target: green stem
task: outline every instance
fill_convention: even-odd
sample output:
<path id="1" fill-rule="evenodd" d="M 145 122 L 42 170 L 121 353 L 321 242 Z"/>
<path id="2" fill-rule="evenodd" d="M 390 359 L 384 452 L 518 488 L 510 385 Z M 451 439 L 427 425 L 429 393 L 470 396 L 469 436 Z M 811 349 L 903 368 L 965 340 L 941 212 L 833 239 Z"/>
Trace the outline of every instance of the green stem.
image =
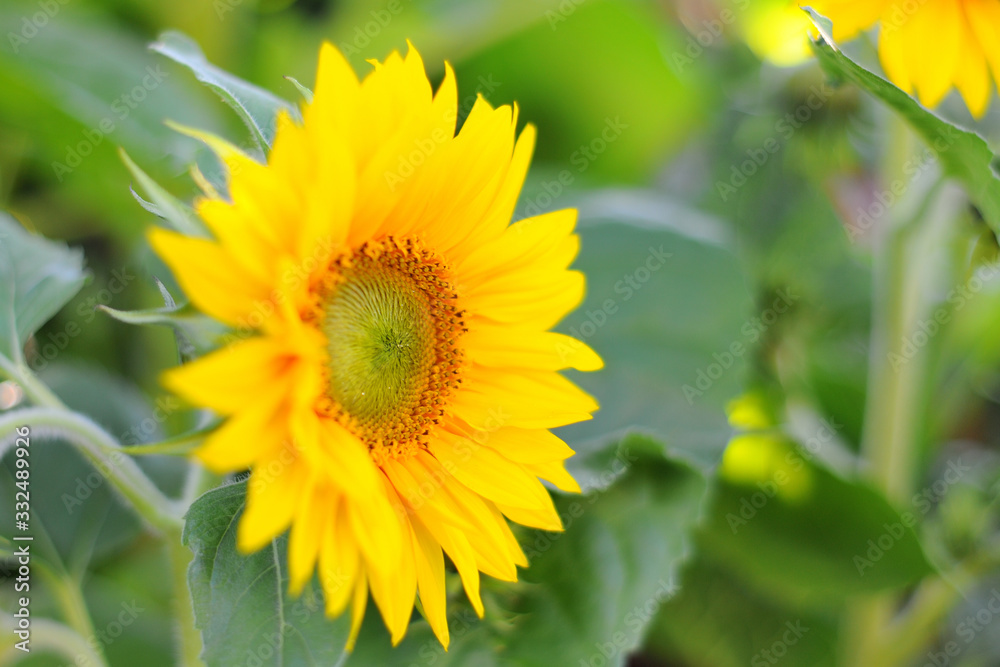
<path id="1" fill-rule="evenodd" d="M 60 654 L 67 658 L 70 664 L 94 665 L 98 667 L 107 667 L 108 664 L 102 656 L 92 648 L 91 643 L 71 628 L 65 625 L 47 618 L 34 618 L 32 624 L 31 649 L 35 652 L 51 652 Z M 15 664 L 18 658 L 31 656 L 11 646 L 6 651 L 0 650 L 0 664 Z"/>
<path id="2" fill-rule="evenodd" d="M 178 664 L 184 667 L 202 667 L 200 656 L 202 645 L 201 635 L 195 626 L 193 606 L 187 582 L 187 570 L 193 555 L 182 545 L 183 513 L 193 498 L 215 479 L 194 463 L 184 497 L 180 502 L 171 501 L 159 490 L 127 454 L 131 453 L 158 454 L 177 453 L 193 446 L 205 436 L 205 432 L 198 432 L 156 445 L 125 448 L 99 426 L 84 416 L 71 411 L 22 363 L 12 361 L 0 353 L 0 374 L 20 384 L 29 400 L 38 406 L 0 415 L 0 452 L 4 443 L 13 439 L 17 428 L 25 425 L 40 429 L 45 434 L 55 433 L 72 443 L 109 481 L 119 494 L 129 502 L 137 513 L 165 536 L 173 581 L 179 648 Z M 93 629 L 79 587 L 65 582 L 56 589 L 69 621 L 87 636 L 93 636 Z M 53 647 L 71 647 L 80 643 L 78 633 L 53 623 Z M 84 642 L 91 663 L 104 667 L 107 663 Z M 73 648 L 67 655 L 73 659 L 81 652 Z"/>
<path id="3" fill-rule="evenodd" d="M 187 574 L 193 555 L 182 543 L 180 529 L 168 536 L 167 545 L 173 583 L 175 614 L 178 631 L 179 650 L 178 663 L 183 667 L 199 667 L 203 665 L 200 656 L 202 649 L 201 633 L 196 629 L 193 604 L 188 585 Z"/>
<path id="4" fill-rule="evenodd" d="M 995 570 L 1000 564 L 1000 543 L 994 542 L 953 569 L 948 575 L 930 578 L 921 583 L 915 592 L 905 613 L 901 614 L 886 629 L 872 653 L 875 665 L 910 665 L 925 646 L 928 637 L 933 636 L 934 630 L 948 614 L 967 588 L 971 586 L 982 576 Z"/>
<path id="5" fill-rule="evenodd" d="M 177 456 L 187 456 L 203 442 L 206 437 L 216 429 L 216 424 L 206 428 L 186 433 L 182 435 L 155 443 L 122 446 L 121 451 L 131 455 L 154 455 Z"/>
<path id="6" fill-rule="evenodd" d="M 919 322 L 928 310 L 921 295 L 934 291 L 941 276 L 927 270 L 927 258 L 943 249 L 959 228 L 955 221 L 962 205 L 951 190 L 943 189 L 940 183 L 929 191 L 918 207 L 902 217 L 903 223 L 889 224 L 876 241 L 873 298 L 873 315 L 865 421 L 861 449 L 871 479 L 897 507 L 905 506 L 911 497 L 917 473 L 919 442 L 931 366 L 926 349 L 908 350 Z M 842 664 L 888 667 L 898 664 L 882 648 L 884 634 L 896 615 L 899 605 L 898 597 L 892 593 L 864 599 L 849 607 Z M 935 590 L 931 599 L 944 598 L 943 592 Z"/>
<path id="7" fill-rule="evenodd" d="M 162 532 L 178 530 L 181 525 L 181 509 L 158 489 L 135 463 L 123 453 L 116 440 L 88 418 L 64 409 L 48 408 L 29 408 L 0 415 L 0 443 L 13 440 L 16 429 L 26 425 L 38 430 L 39 435 L 57 435 L 71 442 L 85 458 L 101 472 L 119 494 L 128 501 L 135 511 L 151 525 Z"/>
<path id="8" fill-rule="evenodd" d="M 915 399 L 923 364 L 917 357 L 894 368 L 888 360 L 893 357 L 901 359 L 900 343 L 906 335 L 910 323 L 912 294 L 906 293 L 915 286 L 906 284 L 906 249 L 897 233 L 884 241 L 885 247 L 876 261 L 875 273 L 876 295 L 874 301 L 868 398 L 861 452 L 870 466 L 871 477 L 892 502 L 903 503 L 908 494 L 913 467 Z"/>
<path id="9" fill-rule="evenodd" d="M 47 581 L 53 592 L 68 626 L 82 638 L 91 638 L 96 636 L 92 620 L 90 615 L 78 581 L 67 572 L 61 562 L 50 564 L 42 560 L 34 565 L 41 576 Z M 103 653 L 103 647 L 98 644 L 94 644 L 91 649 L 102 658 L 100 665 L 106 665 L 106 659 Z"/>
<path id="10" fill-rule="evenodd" d="M 36 405 L 65 409 L 65 405 L 44 383 L 40 382 L 34 374 L 24 363 L 12 361 L 0 352 L 0 375 L 16 382 L 20 385 L 30 402 Z"/>

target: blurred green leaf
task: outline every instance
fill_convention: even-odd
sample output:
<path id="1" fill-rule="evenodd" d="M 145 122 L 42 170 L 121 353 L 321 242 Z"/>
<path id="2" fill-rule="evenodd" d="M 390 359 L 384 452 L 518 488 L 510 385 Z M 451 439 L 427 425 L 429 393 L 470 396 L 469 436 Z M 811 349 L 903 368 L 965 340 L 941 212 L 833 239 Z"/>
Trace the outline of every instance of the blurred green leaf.
<path id="1" fill-rule="evenodd" d="M 852 596 L 905 587 L 934 572 L 912 527 L 922 518 L 915 506 L 901 513 L 892 507 L 881 493 L 860 482 L 844 480 L 815 463 L 808 451 L 794 447 L 781 439 L 744 435 L 731 446 L 747 447 L 738 457 L 728 454 L 715 490 L 710 516 L 699 536 L 699 546 L 715 560 L 774 597 L 798 604 L 810 604 L 820 608 L 841 603 Z M 830 436 L 822 432 L 816 436 L 819 441 Z"/>
<path id="2" fill-rule="evenodd" d="M 302 96 L 306 103 L 311 104 L 313 100 L 313 91 L 299 82 L 298 80 L 290 76 L 285 76 L 285 79 L 292 83 L 293 85 Z"/>
<path id="3" fill-rule="evenodd" d="M 1000 181 L 991 166 L 995 156 L 985 141 L 976 134 L 956 127 L 921 106 L 918 102 L 894 85 L 857 64 L 841 51 L 836 49 L 825 38 L 813 43 L 813 49 L 823 67 L 832 78 L 852 82 L 873 95 L 896 111 L 909 122 L 939 159 L 945 173 L 963 183 L 969 195 L 995 233 L 1000 234 Z M 806 9 L 822 31 L 829 36 L 831 29 L 830 22 L 810 9 Z"/>
<path id="4" fill-rule="evenodd" d="M 119 154 L 129 170 L 152 201 L 148 202 L 140 198 L 133 189 L 133 194 L 142 206 L 148 211 L 161 218 L 170 227 L 175 231 L 193 237 L 207 237 L 208 233 L 204 226 L 188 205 L 182 202 L 168 192 L 142 170 L 128 155 L 125 150 L 120 148 Z"/>
<path id="5" fill-rule="evenodd" d="M 189 303 L 152 309 L 129 311 L 119 310 L 101 305 L 99 309 L 118 321 L 135 325 L 155 325 L 168 326 L 174 330 L 178 340 L 178 345 L 182 358 L 189 359 L 202 355 L 215 348 L 219 339 L 227 331 L 224 326 L 197 311 Z"/>
<path id="6" fill-rule="evenodd" d="M 669 53 L 684 52 L 686 35 L 674 23 L 658 21 L 658 9 L 651 4 L 618 0 L 587 2 L 523 0 L 508 3 L 535 22 L 495 42 L 487 41 L 481 51 L 459 62 L 457 68 L 461 110 L 468 111 L 476 93 L 482 93 L 492 104 L 518 102 L 522 116 L 539 127 L 538 161 L 553 163 L 579 182 L 628 183 L 644 184 L 668 154 L 682 146 L 709 117 L 705 107 L 718 90 L 701 79 L 680 76 L 669 64 Z M 462 40 L 455 47 L 468 48 Z M 433 64 L 431 54 L 423 54 Z M 454 57 L 454 50 L 444 56 Z"/>
<path id="7" fill-rule="evenodd" d="M 198 79 L 217 92 L 223 100 L 233 108 L 245 123 L 260 148 L 269 149 L 273 141 L 276 129 L 276 117 L 282 109 L 298 119 L 298 111 L 286 101 L 209 63 L 196 43 L 184 34 L 174 31 L 169 31 L 160 35 L 159 40 L 151 45 L 151 49 L 189 68 Z"/>
<path id="8" fill-rule="evenodd" d="M 204 643 L 203 658 L 210 667 L 227 667 L 238 664 L 253 664 L 259 667 L 289 665 L 324 667 L 336 664 L 343 654 L 348 632 L 348 618 L 344 615 L 334 620 L 326 619 L 322 593 L 313 580 L 298 599 L 289 597 L 286 555 L 287 537 L 282 536 L 255 554 L 243 555 L 236 549 L 236 528 L 243 513 L 246 487 L 246 481 L 211 490 L 193 503 L 186 517 L 183 540 L 195 554 L 187 575 L 195 609 L 196 625 L 202 632 Z"/>
<path id="9" fill-rule="evenodd" d="M 521 616 L 508 638 L 501 664 L 549 666 L 587 664 L 623 665 L 628 654 L 642 643 L 647 627 L 662 603 L 670 599 L 678 585 L 679 569 L 690 548 L 689 530 L 699 518 L 706 484 L 701 474 L 686 465 L 653 453 L 663 447 L 643 436 L 629 436 L 614 450 L 628 470 L 618 469 L 617 481 L 607 489 L 583 497 L 559 496 L 557 507 L 565 525 L 566 533 L 530 533 L 521 545 L 532 564 L 523 576 L 530 584 L 513 608 Z"/>
<path id="10" fill-rule="evenodd" d="M 559 326 L 560 330 L 592 346 L 607 364 L 599 373 L 573 374 L 573 380 L 596 397 L 601 406 L 593 420 L 558 430 L 580 454 L 619 439 L 628 428 L 648 432 L 669 443 L 673 452 L 707 468 L 716 465 L 731 433 L 725 414 L 725 404 L 740 392 L 748 363 L 762 331 L 751 319 L 753 309 L 743 274 L 728 247 L 727 230 L 718 220 L 660 200 L 652 204 L 629 196 L 634 215 L 628 224 L 606 222 L 626 219 L 626 204 L 606 213 L 594 210 L 598 218 L 589 218 L 587 207 L 581 207 L 581 251 L 575 266 L 587 274 L 588 292 L 585 303 Z"/>
<path id="11" fill-rule="evenodd" d="M 832 667 L 836 664 L 838 636 L 837 608 L 818 610 L 788 606 L 768 595 L 766 590 L 754 589 L 725 569 L 697 556 L 684 570 L 680 592 L 665 605 L 652 624 L 646 649 L 654 655 L 682 656 L 686 664 L 716 667 L 762 667 L 780 664 L 785 667 Z"/>
<path id="12" fill-rule="evenodd" d="M 81 3 L 60 4 L 59 13 L 13 54 L 4 39 L 0 48 L 0 136 L 3 140 L 0 190 L 13 185 L 11 208 L 49 235 L 69 238 L 110 233 L 119 239 L 134 237 L 142 231 L 116 147 L 122 145 L 156 177 L 175 174 L 192 161 L 196 145 L 163 125 L 164 118 L 215 131 L 221 130 L 221 108 L 192 77 L 177 76 L 158 55 L 148 52 L 148 37 L 123 28 L 122 17 L 103 13 Z M 0 35 L 18 35 L 39 12 L 38 3 L 0 3 Z"/>
<path id="13" fill-rule="evenodd" d="M 103 471 L 90 464 L 70 445 L 57 440 L 39 441 L 41 455 L 32 459 L 31 466 L 34 483 L 41 482 L 45 491 L 31 496 L 33 518 L 48 532 L 61 559 L 72 571 L 82 571 L 90 564 L 99 564 L 119 557 L 144 531 L 142 524 L 111 487 Z M 181 406 L 177 399 L 161 398 L 153 408 L 133 384 L 110 374 L 103 367 L 65 363 L 60 359 L 50 361 L 38 376 L 70 409 L 91 417 L 122 443 L 129 444 L 161 439 L 164 420 Z M 177 459 L 153 456 L 136 461 L 142 469 L 167 495 L 176 495 L 181 488 L 186 462 Z M 0 474 L 0 495 L 13 498 L 13 457 L 6 457 L 11 475 L 6 482 Z M 12 520 L 13 503 L 0 504 L 0 522 Z"/>
<path id="14" fill-rule="evenodd" d="M 0 213 L 0 352 L 13 359 L 19 359 L 24 342 L 68 302 L 82 287 L 87 277 L 82 252 L 29 233 L 11 217 Z"/>

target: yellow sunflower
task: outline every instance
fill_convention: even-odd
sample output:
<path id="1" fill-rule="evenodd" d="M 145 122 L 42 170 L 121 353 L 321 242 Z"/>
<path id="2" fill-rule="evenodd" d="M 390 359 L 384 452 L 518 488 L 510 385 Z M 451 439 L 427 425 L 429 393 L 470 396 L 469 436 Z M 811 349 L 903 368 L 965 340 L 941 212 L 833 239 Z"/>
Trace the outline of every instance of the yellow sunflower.
<path id="1" fill-rule="evenodd" d="M 928 107 L 936 107 L 953 87 L 960 92 L 972 114 L 978 118 L 984 115 L 989 105 L 994 80 L 1000 80 L 1000 0 L 800 0 L 799 5 L 810 6 L 833 22 L 833 39 L 844 42 L 876 24 L 880 27 L 878 49 L 882 65 L 889 78 L 902 89 L 917 96 Z"/>
<path id="2" fill-rule="evenodd" d="M 589 419 L 598 404 L 557 371 L 568 368 L 597 370 L 603 361 L 583 343 L 548 330 L 582 301 L 585 277 L 568 268 L 578 251 L 574 210 L 563 210 L 509 224 L 532 154 L 536 130 L 529 124 L 514 141 L 518 110 L 477 99 L 456 136 L 457 91 L 451 67 L 433 94 L 419 53 L 411 46 L 405 59 L 394 52 L 361 81 L 333 46 L 323 44 L 313 101 L 303 108 L 301 124 L 282 114 L 266 165 L 216 137 L 191 130 L 217 153 L 228 169 L 228 198 L 208 187 L 195 207 L 215 238 L 208 240 L 153 228 L 148 238 L 197 308 L 234 328 L 234 338 L 222 350 L 165 374 L 165 384 L 188 400 L 228 417 L 197 453 L 206 466 L 218 472 L 252 469 L 237 544 L 245 552 L 255 551 L 289 528 L 289 587 L 296 594 L 317 570 L 330 616 L 352 605 L 352 645 L 370 591 L 396 644 L 404 636 L 415 602 L 444 646 L 448 644 L 444 553 L 453 561 L 473 607 L 482 616 L 479 572 L 510 582 L 527 562 L 506 520 L 551 531 L 562 525 L 541 478 L 566 491 L 580 491 L 562 462 L 574 452 L 547 429 Z"/>

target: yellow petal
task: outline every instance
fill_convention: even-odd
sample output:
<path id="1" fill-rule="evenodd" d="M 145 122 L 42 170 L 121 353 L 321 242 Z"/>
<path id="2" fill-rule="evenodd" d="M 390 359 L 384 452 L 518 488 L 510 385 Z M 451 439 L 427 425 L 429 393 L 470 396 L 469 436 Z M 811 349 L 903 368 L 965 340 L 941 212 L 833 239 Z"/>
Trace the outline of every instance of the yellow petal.
<path id="1" fill-rule="evenodd" d="M 294 595 L 298 595 L 312 576 L 322 542 L 324 532 L 331 519 L 330 513 L 335 511 L 335 496 L 322 487 L 310 482 L 301 495 L 300 505 L 291 529 L 288 546 L 289 590 Z"/>
<path id="2" fill-rule="evenodd" d="M 391 566 L 372 568 L 372 561 L 366 557 L 368 564 L 369 586 L 395 647 L 405 635 L 413 609 L 417 588 L 417 579 L 413 539 L 408 519 L 400 522 L 404 536 L 401 551 L 377 554 L 379 561 L 389 561 Z"/>
<path id="3" fill-rule="evenodd" d="M 316 146 L 323 147 L 329 142 L 339 142 L 341 137 L 350 135 L 356 126 L 361 90 L 357 77 L 347 60 L 339 50 L 328 42 L 324 42 L 321 48 L 313 101 L 304 111 L 304 125 L 312 135 Z"/>
<path id="4" fill-rule="evenodd" d="M 455 269 L 457 283 L 464 285 L 477 285 L 487 280 L 508 275 L 510 270 L 549 268 L 554 270 L 567 268 L 575 256 L 578 246 L 573 233 L 577 217 L 576 209 L 564 209 L 519 221 L 509 227 L 497 238 L 473 249 L 465 256 L 460 258 Z"/>
<path id="5" fill-rule="evenodd" d="M 558 370 L 572 368 L 583 371 L 594 371 L 603 367 L 603 361 L 589 346 L 577 339 L 567 335 L 519 326 L 501 325 L 485 320 L 473 321 L 462 341 L 468 357 L 483 366 L 517 368 L 528 368 L 540 370 Z"/>
<path id="6" fill-rule="evenodd" d="M 490 431 L 506 426 L 526 428 L 551 428 L 590 419 L 590 413 L 598 409 L 596 401 L 568 380 L 553 372 L 525 371 L 506 373 L 491 369 L 486 371 L 471 365 L 467 370 L 462 388 L 452 396 L 452 412 L 475 429 Z"/>
<path id="7" fill-rule="evenodd" d="M 287 393 L 286 379 L 289 366 L 295 362 L 287 356 L 287 351 L 280 341 L 267 337 L 255 337 L 231 345 L 192 362 L 165 372 L 162 379 L 164 385 L 176 393 L 199 405 L 210 407 L 224 414 L 233 414 L 244 410 L 248 404 L 260 404 L 262 398 L 272 397 L 279 398 Z"/>
<path id="8" fill-rule="evenodd" d="M 452 506 L 451 513 L 461 517 L 461 524 L 455 527 L 466 536 L 476 555 L 477 564 L 480 570 L 501 580 L 512 581 L 516 580 L 516 569 L 514 565 L 514 554 L 508 551 L 508 538 L 505 534 L 508 529 L 505 524 L 498 524 L 486 504 L 485 500 L 457 480 L 434 457 L 420 452 L 412 460 L 416 466 L 421 466 L 432 476 L 441 480 L 441 487 L 437 494 L 443 504 Z"/>
<path id="9" fill-rule="evenodd" d="M 283 397 L 265 395 L 245 404 L 245 409 L 230 416 L 220 428 L 206 439 L 205 443 L 196 451 L 196 456 L 212 471 L 220 474 L 249 468 L 254 462 L 281 447 L 288 436 L 287 415 L 278 409 Z"/>
<path id="10" fill-rule="evenodd" d="M 527 464 L 563 460 L 573 455 L 574 451 L 558 437 L 546 429 L 526 429 L 511 427 L 504 427 L 492 432 L 473 433 L 472 439 L 493 449 L 512 461 Z"/>
<path id="11" fill-rule="evenodd" d="M 413 536 L 413 546 L 416 559 L 416 572 L 422 612 L 443 647 L 447 650 L 450 640 L 448 622 L 446 612 L 446 587 L 444 561 L 441 547 L 417 518 L 412 518 L 411 525 Z"/>
<path id="12" fill-rule="evenodd" d="M 959 64 L 961 48 L 961 12 L 955 0 L 927 0 L 918 10 L 900 20 L 904 52 L 909 73 L 921 102 L 929 107 L 936 107 L 952 87 L 955 73 Z M 893 30 L 895 24 L 890 16 L 889 22 L 883 21 L 883 30 Z"/>
<path id="13" fill-rule="evenodd" d="M 898 29 L 886 29 L 884 26 L 879 35 L 878 50 L 880 61 L 888 79 L 905 92 L 913 94 L 913 85 L 910 74 L 910 68 L 904 52 L 903 32 Z"/>
<path id="14" fill-rule="evenodd" d="M 528 509 L 497 504 L 498 509 L 510 520 L 523 525 L 548 531 L 558 532 L 563 530 L 563 524 L 551 501 L 545 509 Z"/>
<path id="15" fill-rule="evenodd" d="M 352 611 L 351 626 L 345 648 L 348 652 L 353 651 L 365 613 L 368 593 L 367 581 L 363 574 L 357 580 L 354 590 L 352 605 Z"/>
<path id="16" fill-rule="evenodd" d="M 262 323 L 270 305 L 270 288 L 258 280 L 217 243 L 203 239 L 190 238 L 159 228 L 151 228 L 148 234 L 149 242 L 156 252 L 169 266 L 184 292 L 200 310 L 228 324 L 238 327 L 255 329 L 258 325 L 254 317 L 260 317 Z"/>
<path id="17" fill-rule="evenodd" d="M 246 507 L 237 532 L 237 545 L 241 552 L 248 553 L 256 551 L 282 533 L 289 526 L 300 504 L 301 495 L 305 490 L 308 477 L 308 470 L 289 447 L 283 447 L 278 452 L 259 460 L 252 472 L 247 485 Z"/>
<path id="18" fill-rule="evenodd" d="M 454 251 L 459 257 L 473 249 L 478 249 L 497 238 L 510 223 L 528 171 L 536 142 L 536 130 L 533 124 L 527 124 L 516 142 L 509 166 L 494 199 L 481 224 L 473 228 L 470 234 L 461 242 L 461 246 Z"/>
<path id="19" fill-rule="evenodd" d="M 542 329 L 549 329 L 560 321 L 583 301 L 585 289 L 585 280 L 582 273 L 575 271 L 515 272 L 477 287 L 476 296 L 461 294 L 461 298 L 471 314 L 506 323 L 517 323 Z"/>
<path id="20" fill-rule="evenodd" d="M 475 552 L 464 535 L 461 531 L 442 524 L 425 524 L 427 528 L 449 556 L 458 571 L 468 598 L 478 616 L 482 618 L 484 613 L 484 609 L 480 593 L 480 572 L 477 564 Z"/>
<path id="21" fill-rule="evenodd" d="M 322 543 L 319 559 L 318 575 L 324 594 L 327 616 L 334 617 L 341 613 L 357 590 L 358 581 L 364 581 L 364 576 L 359 549 L 350 528 L 345 498 L 335 499 L 327 515 L 327 519 L 320 534 Z"/>
<path id="22" fill-rule="evenodd" d="M 581 493 L 582 491 L 578 483 L 569 473 L 566 469 L 563 460 L 540 463 L 528 464 L 523 464 L 524 469 L 528 472 L 551 483 L 564 492 L 575 493 Z"/>
<path id="23" fill-rule="evenodd" d="M 501 528 L 506 541 L 508 552 L 514 564 L 523 567 L 528 567 L 529 563 L 526 556 L 507 522 L 503 515 L 494 503 L 488 501 L 483 502 L 488 508 L 495 521 Z"/>
<path id="24" fill-rule="evenodd" d="M 525 471 L 524 467 L 507 459 L 495 450 L 469 440 L 442 434 L 441 438 L 434 442 L 431 450 L 434 456 L 457 480 L 476 493 L 497 503 L 526 508 L 544 508 L 548 503 L 547 492 L 534 476 Z"/>
<path id="25" fill-rule="evenodd" d="M 968 23 L 977 39 L 980 46 L 991 69 L 995 81 L 1000 81 L 1000 5 L 994 0 L 964 0 L 963 5 L 967 17 Z"/>
<path id="26" fill-rule="evenodd" d="M 370 573 L 396 566 L 387 555 L 401 553 L 404 543 L 409 547 L 409 539 L 404 539 L 403 524 L 405 517 L 401 509 L 394 504 L 399 502 L 387 480 L 382 477 L 383 489 L 364 502 L 350 502 L 348 513 L 351 527 L 365 557 Z"/>
<path id="27" fill-rule="evenodd" d="M 810 6 L 820 14 L 831 20 L 833 27 L 833 37 L 837 42 L 850 40 L 863 30 L 873 27 L 883 12 L 888 0 L 800 0 L 799 6 Z"/>
<path id="28" fill-rule="evenodd" d="M 972 115 L 977 118 L 981 118 L 985 113 L 989 105 L 992 88 L 989 70 L 984 54 L 976 40 L 974 32 L 965 19 L 963 19 L 963 29 L 965 35 L 962 40 L 962 58 L 956 72 L 955 83 L 956 87 L 962 95 Z"/>

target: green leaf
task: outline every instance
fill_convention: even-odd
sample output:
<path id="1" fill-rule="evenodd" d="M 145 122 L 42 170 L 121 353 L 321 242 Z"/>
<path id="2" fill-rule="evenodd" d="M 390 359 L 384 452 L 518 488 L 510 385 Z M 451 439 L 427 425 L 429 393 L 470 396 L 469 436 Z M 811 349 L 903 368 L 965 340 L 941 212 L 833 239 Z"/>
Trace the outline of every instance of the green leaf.
<path id="1" fill-rule="evenodd" d="M 209 63 L 196 43 L 184 34 L 174 31 L 168 31 L 161 34 L 157 42 L 150 45 L 151 49 L 189 68 L 198 79 L 217 92 L 237 113 L 246 124 L 259 147 L 269 149 L 273 141 L 276 129 L 276 117 L 282 109 L 298 119 L 298 112 L 290 103 Z"/>
<path id="2" fill-rule="evenodd" d="M 254 554 L 244 556 L 236 549 L 236 530 L 244 509 L 246 482 L 241 482 L 210 491 L 193 503 L 186 517 L 183 541 L 195 554 L 187 575 L 195 609 L 196 625 L 202 632 L 204 643 L 203 658 L 209 667 L 226 667 L 239 664 L 253 664 L 261 667 L 293 665 L 324 667 L 335 665 L 342 658 L 349 628 L 346 614 L 333 621 L 326 619 L 321 589 L 313 580 L 299 598 L 288 596 L 287 537 L 281 537 Z"/>
<path id="3" fill-rule="evenodd" d="M 494 105 L 517 101 L 524 116 L 538 125 L 541 138 L 538 158 L 555 161 L 573 183 L 643 183 L 676 151 L 685 146 L 710 121 L 709 103 L 721 90 L 707 79 L 681 74 L 673 65 L 670 54 L 682 53 L 690 36 L 679 24 L 660 21 L 655 4 L 630 2 L 575 2 L 572 6 L 564 0 L 523 1 L 505 2 L 505 10 L 521 9 L 525 28 L 505 34 L 499 24 L 477 50 L 473 47 L 456 72 L 461 99 L 480 92 Z M 419 43 L 427 63 L 437 62 L 472 44 L 452 31 L 432 24 L 432 37 Z M 380 51 L 374 49 L 354 58 L 359 66 L 363 58 Z M 600 147 L 595 154 L 590 147 L 593 142 Z M 346 30 L 342 39 L 351 39 Z"/>
<path id="4" fill-rule="evenodd" d="M 132 194 L 145 209 L 164 220 L 167 225 L 177 232 L 194 237 L 209 237 L 208 231 L 189 207 L 169 193 L 143 171 L 127 154 L 124 149 L 119 148 L 119 155 L 142 188 L 153 201 L 148 202 L 140 197 L 133 189 Z"/>
<path id="5" fill-rule="evenodd" d="M 729 446 L 743 449 L 739 456 L 727 454 L 715 491 L 710 517 L 699 536 L 699 546 L 715 560 L 774 597 L 819 608 L 841 603 L 851 596 L 901 588 L 913 583 L 934 572 L 912 527 L 921 519 L 920 504 L 901 513 L 892 507 L 882 494 L 861 482 L 845 480 L 816 464 L 808 451 L 795 447 L 781 436 L 753 435 L 742 437 Z"/>
<path id="6" fill-rule="evenodd" d="M 717 464 L 731 433 L 724 406 L 740 393 L 753 347 L 760 338 L 759 330 L 750 325 L 754 310 L 740 266 L 730 249 L 726 227 L 716 219 L 687 209 L 661 197 L 632 192 L 609 201 L 589 201 L 580 211 L 600 211 L 598 216 L 580 220 L 581 252 L 574 266 L 587 275 L 587 298 L 560 326 L 559 330 L 587 343 L 605 360 L 605 368 L 595 373 L 573 373 L 571 378 L 596 398 L 601 406 L 593 420 L 563 428 L 558 431 L 580 454 L 618 440 L 627 429 L 638 429 L 671 444 L 673 452 L 707 469 Z M 662 213 L 662 218 L 649 219 L 648 211 Z"/>
<path id="7" fill-rule="evenodd" d="M 46 438 L 31 464 L 33 479 L 44 484 L 31 497 L 33 518 L 47 529 L 60 559 L 73 571 L 82 571 L 89 562 L 95 565 L 120 557 L 144 530 L 142 522 L 114 489 L 100 469 L 85 460 L 73 446 L 57 439 Z M 67 363 L 61 358 L 47 361 L 38 372 L 40 380 L 73 411 L 88 416 L 122 443 L 129 444 L 162 439 L 164 422 L 181 408 L 178 400 L 170 397 L 159 398 L 152 406 L 136 385 L 95 364 Z M 146 457 L 137 462 L 147 476 L 168 496 L 177 496 L 181 490 L 187 466 L 185 461 L 160 457 Z M 5 459 L 10 471 L 9 484 L 0 479 L 0 497 L 13 497 L 14 470 L 12 456 Z"/>
<path id="8" fill-rule="evenodd" d="M 666 664 L 710 665 L 714 667 L 739 667 L 782 664 L 791 667 L 836 667 L 838 639 L 838 607 L 820 610 L 799 608 L 778 602 L 765 590 L 754 589 L 725 569 L 703 558 L 695 557 L 684 570 L 680 592 L 666 604 L 653 623 L 646 649 L 648 653 L 663 658 Z"/>
<path id="9" fill-rule="evenodd" d="M 292 83 L 307 103 L 311 104 L 313 100 L 313 91 L 299 82 L 298 80 L 290 76 L 285 76 L 285 79 Z"/>
<path id="10" fill-rule="evenodd" d="M 851 82 L 873 95 L 904 117 L 938 157 L 945 173 L 963 183 L 969 195 L 995 233 L 1000 234 L 1000 181 L 991 166 L 994 156 L 988 145 L 979 135 L 956 127 L 926 109 L 896 86 L 859 65 L 833 46 L 828 38 L 813 43 L 813 48 L 822 66 L 830 76 L 838 80 Z M 831 22 L 810 9 L 806 9 L 823 34 L 830 35 Z"/>
<path id="11" fill-rule="evenodd" d="M 76 295 L 87 279 L 82 252 L 60 243 L 48 240 L 28 232 L 11 217 L 0 213 L 0 352 L 14 359 L 19 359 L 24 342 Z"/>
<path id="12" fill-rule="evenodd" d="M 131 311 L 119 310 L 102 305 L 97 308 L 116 320 L 133 325 L 157 325 L 168 326 L 174 329 L 182 358 L 189 359 L 202 355 L 216 348 L 219 340 L 227 331 L 226 327 L 197 311 L 190 304 L 170 305 L 160 308 Z"/>
<path id="13" fill-rule="evenodd" d="M 630 453 L 630 469 L 606 490 L 585 496 L 560 496 L 556 505 L 567 529 L 565 533 L 530 532 L 521 544 L 532 565 L 522 576 L 532 584 L 514 606 L 520 617 L 508 639 L 500 664 L 529 665 L 625 664 L 627 654 L 641 645 L 649 622 L 678 587 L 679 569 L 691 546 L 690 529 L 699 518 L 706 483 L 700 473 L 684 464 L 651 454 L 659 445 L 642 436 L 629 436 L 616 451 Z"/>

